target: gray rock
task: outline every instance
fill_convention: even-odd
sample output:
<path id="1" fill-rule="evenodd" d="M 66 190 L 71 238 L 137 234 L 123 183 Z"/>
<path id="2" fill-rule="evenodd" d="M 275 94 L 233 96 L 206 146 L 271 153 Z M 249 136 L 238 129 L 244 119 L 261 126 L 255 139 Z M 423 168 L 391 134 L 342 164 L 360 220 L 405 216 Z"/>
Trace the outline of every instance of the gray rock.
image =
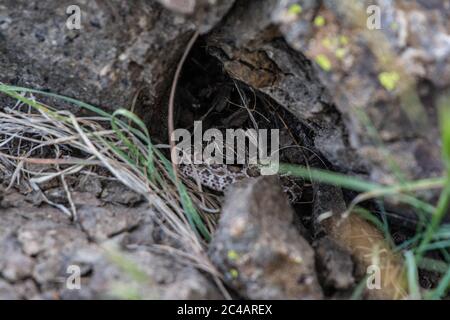
<path id="1" fill-rule="evenodd" d="M 316 254 L 316 261 L 318 270 L 319 278 L 321 278 L 324 285 L 335 289 L 342 290 L 349 289 L 355 284 L 355 280 L 353 276 L 354 266 L 350 253 L 345 250 L 329 237 L 325 237 L 315 242 L 314 247 Z"/>
<path id="2" fill-rule="evenodd" d="M 0 280 L 0 299 L 3 300 L 16 300 L 20 299 L 20 297 L 16 292 L 13 286 L 12 286 L 7 282 L 1 279 Z"/>
<path id="3" fill-rule="evenodd" d="M 317 299 L 322 297 L 322 292 L 317 280 L 314 265 L 314 252 L 308 243 L 298 232 L 293 223 L 294 214 L 275 177 L 261 177 L 233 187 L 227 194 L 218 228 L 211 243 L 210 254 L 213 262 L 226 276 L 226 282 L 243 297 L 253 299 Z"/>
<path id="4" fill-rule="evenodd" d="M 78 250 L 66 264 L 83 266 L 86 271 L 83 277 L 81 290 L 75 292 L 71 290 L 62 289 L 61 293 L 63 298 L 71 299 L 108 297 L 113 298 L 166 299 L 220 299 L 221 295 L 218 291 L 199 271 L 192 267 L 182 265 L 169 256 L 141 250 L 120 253 L 112 251 L 115 258 L 106 252 L 113 249 L 106 246 L 100 251 L 98 247 L 90 246 Z"/>
<path id="5" fill-rule="evenodd" d="M 108 205 L 103 207 L 81 206 L 78 210 L 79 221 L 84 231 L 93 239 L 100 241 L 105 240 L 113 236 L 124 232 L 138 226 L 140 221 L 140 217 L 144 215 L 145 210 L 150 211 L 147 204 L 132 210 L 133 214 L 123 214 L 123 208 L 118 209 L 111 205 Z"/>
<path id="6" fill-rule="evenodd" d="M 208 38 L 209 50 L 223 63 L 225 71 L 231 76 L 270 96 L 279 104 L 289 110 L 302 123 L 314 133 L 314 141 L 316 148 L 324 154 L 330 162 L 344 168 L 359 171 L 364 170 L 364 163 L 354 155 L 354 150 L 349 146 L 346 136 L 346 129 L 339 111 L 334 107 L 332 98 L 322 83 L 309 59 L 301 53 L 294 50 L 287 45 L 272 18 L 281 3 L 277 0 L 267 0 L 262 5 L 260 1 L 238 1 L 221 25 L 214 29 Z M 310 7 L 316 7 L 316 3 Z"/>
<path id="7" fill-rule="evenodd" d="M 319 8 L 310 1 L 290 1 L 280 2 L 272 17 L 288 43 L 311 60 L 316 62 L 317 75 L 331 96 L 342 118 L 348 136 L 349 150 L 354 149 L 373 181 L 391 183 L 397 180 L 396 172 L 400 171 L 406 179 L 415 179 L 440 175 L 443 169 L 440 157 L 439 135 L 436 114 L 439 98 L 450 86 L 450 27 L 449 23 L 450 1 L 413 1 L 369 0 L 358 3 L 351 1 L 327 1 Z M 377 5 L 381 11 L 381 30 L 369 30 L 366 25 L 368 15 L 365 11 L 370 5 Z M 323 153 L 332 160 L 344 159 L 338 150 Z M 299 3 L 302 7 L 301 13 L 295 14 L 289 13 L 289 7 Z M 339 161 L 333 163 L 348 171 L 348 166 Z M 316 147 L 322 150 L 327 141 L 317 142 Z M 319 26 L 312 23 L 318 16 L 323 21 Z M 373 128 L 378 133 L 373 136 Z"/>
<path id="8" fill-rule="evenodd" d="M 141 195 L 127 188 L 119 182 L 115 181 L 108 181 L 105 185 L 100 195 L 101 199 L 106 202 L 113 203 L 119 203 L 124 205 L 133 206 L 139 203 L 144 201 L 144 197 Z"/>
<path id="9" fill-rule="evenodd" d="M 177 299 L 219 299 L 223 297 L 211 280 L 194 267 L 180 262 L 176 257 L 166 254 L 153 252 L 153 232 L 157 232 L 157 228 L 153 223 L 154 212 L 145 205 L 134 207 L 107 204 L 100 207 L 93 202 L 85 206 L 79 206 L 79 224 L 73 223 L 61 212 L 46 205 L 35 207 L 25 201 L 25 197 L 12 191 L 4 195 L 0 212 L 0 299 L 99 299 L 104 298 Z M 80 267 L 81 289 L 74 290 L 67 287 L 68 267 L 74 265 Z M 5 206 L 12 203 L 11 199 L 15 199 L 15 206 Z M 112 244 L 115 249 L 111 251 Z"/>
<path id="10" fill-rule="evenodd" d="M 162 123 L 161 118 L 165 109 L 161 105 L 171 83 L 176 65 L 190 38 L 198 26 L 202 32 L 207 32 L 214 24 L 218 22 L 231 6 L 234 1 L 217 1 L 215 6 L 208 1 L 199 1 L 195 14 L 190 16 L 179 15 L 168 10 L 154 0 L 139 0 L 135 1 L 117 0 L 102 2 L 83 0 L 34 1 L 22 0 L 5 0 L 0 5 L 0 82 L 44 90 L 68 96 L 99 107 L 106 111 L 113 111 L 121 107 L 130 108 L 134 97 L 138 94 L 143 110 L 135 110 L 150 123 Z M 66 25 L 69 15 L 65 12 L 70 5 L 77 5 L 81 10 L 81 29 L 70 30 Z M 79 107 L 45 99 L 54 106 L 78 111 Z M 6 102 L 3 95 L 0 102 Z M 158 128 L 164 133 L 165 128 Z"/>
<path id="11" fill-rule="evenodd" d="M 436 116 L 438 100 L 450 89 L 450 48 L 449 1 L 405 1 L 377 0 L 360 2 L 348 1 L 330 1 L 292 0 L 242 1 L 237 2 L 222 24 L 211 33 L 207 40 L 212 53 L 220 59 L 229 75 L 246 83 L 271 97 L 278 103 L 289 110 L 312 132 L 315 148 L 340 171 L 365 173 L 371 180 L 389 184 L 398 180 L 396 172 L 401 171 L 404 179 L 415 179 L 441 175 L 443 168 L 440 155 L 440 142 Z M 366 26 L 366 8 L 371 4 L 380 5 L 382 17 L 382 30 L 369 31 Z M 436 194 L 425 194 L 429 199 Z M 371 128 L 376 129 L 376 136 Z"/>
<path id="12" fill-rule="evenodd" d="M 169 9 L 175 12 L 181 13 L 191 17 L 193 20 L 197 21 L 200 33 L 204 34 L 208 32 L 216 25 L 217 25 L 224 16 L 233 5 L 235 1 L 233 0 L 157 0 L 162 4 Z"/>
<path id="13" fill-rule="evenodd" d="M 22 252 L 21 247 L 18 241 L 11 235 L 6 237 L 0 238 L 0 272 L 1 276 L 9 281 L 18 281 L 26 278 L 31 276 L 34 266 L 34 260 Z"/>
<path id="14" fill-rule="evenodd" d="M 39 290 L 35 282 L 31 279 L 25 279 L 25 280 L 18 282 L 14 282 L 14 289 L 21 299 L 25 299 L 30 300 L 35 299 L 39 299 Z"/>

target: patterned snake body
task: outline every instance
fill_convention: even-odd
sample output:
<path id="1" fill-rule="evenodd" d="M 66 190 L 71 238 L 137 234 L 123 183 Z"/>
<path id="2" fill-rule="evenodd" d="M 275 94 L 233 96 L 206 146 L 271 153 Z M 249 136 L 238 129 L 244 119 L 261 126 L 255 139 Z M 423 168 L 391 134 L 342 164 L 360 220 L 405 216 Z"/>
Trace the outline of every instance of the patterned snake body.
<path id="1" fill-rule="evenodd" d="M 258 168 L 246 166 L 227 165 L 213 164 L 198 164 L 194 165 L 182 164 L 180 168 L 181 173 L 185 176 L 200 182 L 203 186 L 219 192 L 223 192 L 231 185 L 239 181 L 250 178 L 261 176 Z M 298 203 L 302 195 L 303 186 L 300 180 L 295 179 L 285 176 L 280 176 L 280 182 L 284 191 L 287 195 L 291 203 Z"/>

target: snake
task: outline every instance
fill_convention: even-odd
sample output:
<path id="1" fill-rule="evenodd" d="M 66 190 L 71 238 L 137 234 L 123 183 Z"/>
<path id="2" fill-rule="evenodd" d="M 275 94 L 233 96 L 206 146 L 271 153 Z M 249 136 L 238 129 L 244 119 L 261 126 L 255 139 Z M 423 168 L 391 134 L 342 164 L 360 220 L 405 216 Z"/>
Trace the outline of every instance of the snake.
<path id="1" fill-rule="evenodd" d="M 199 182 L 203 186 L 215 191 L 223 193 L 231 186 L 236 183 L 245 179 L 254 179 L 261 176 L 260 170 L 256 167 L 248 165 L 211 164 L 210 164 L 181 164 L 179 168 L 181 173 L 185 176 Z M 302 195 L 303 188 L 303 184 L 301 180 L 292 178 L 288 176 L 279 175 L 280 184 L 281 184 L 283 192 L 287 195 L 289 202 L 293 204 L 299 203 Z"/>

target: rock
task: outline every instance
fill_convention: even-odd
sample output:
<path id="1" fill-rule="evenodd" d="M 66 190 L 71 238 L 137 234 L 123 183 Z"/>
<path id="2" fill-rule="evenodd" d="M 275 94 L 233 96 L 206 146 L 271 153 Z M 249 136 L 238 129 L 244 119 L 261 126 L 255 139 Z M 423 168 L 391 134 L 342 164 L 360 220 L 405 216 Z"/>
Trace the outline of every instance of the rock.
<path id="1" fill-rule="evenodd" d="M 54 255 L 63 250 L 69 245 L 71 246 L 80 245 L 86 241 L 85 236 L 81 230 L 75 228 L 69 223 L 66 224 L 54 222 L 49 219 L 45 219 L 41 220 L 33 220 L 26 223 L 17 229 L 17 238 L 21 245 L 24 252 L 25 253 L 30 256 L 35 256 L 41 254 Z"/>
<path id="2" fill-rule="evenodd" d="M 316 255 L 316 261 L 319 277 L 322 281 L 325 287 L 332 288 L 339 290 L 343 290 L 351 288 L 354 284 L 355 280 L 353 276 L 354 266 L 350 253 L 343 249 L 334 241 L 328 237 L 325 237 L 315 242 L 314 247 Z"/>
<path id="3" fill-rule="evenodd" d="M 133 206 L 139 203 L 144 201 L 144 197 L 142 195 L 131 190 L 119 182 L 115 181 L 110 181 L 106 183 L 100 196 L 103 201 L 111 203 L 119 203 L 124 205 Z"/>
<path id="4" fill-rule="evenodd" d="M 89 193 L 96 197 L 99 197 L 103 189 L 102 186 L 100 178 L 93 176 L 86 176 L 79 179 L 78 178 L 76 184 L 75 189 L 77 192 L 84 193 Z"/>
<path id="5" fill-rule="evenodd" d="M 322 297 L 322 292 L 317 280 L 314 265 L 314 252 L 306 240 L 302 238 L 293 224 L 294 214 L 275 177 L 260 177 L 254 180 L 248 180 L 239 185 L 235 184 L 227 194 L 218 228 L 212 240 L 210 247 L 210 255 L 213 262 L 226 276 L 226 283 L 238 292 L 242 297 L 252 299 L 317 299 Z"/>
<path id="6" fill-rule="evenodd" d="M 279 104 L 292 112 L 311 132 L 315 147 L 337 169 L 344 172 L 364 173 L 373 181 L 390 184 L 399 180 L 396 172 L 400 171 L 403 179 L 417 179 L 442 175 L 443 169 L 440 154 L 440 139 L 436 116 L 439 102 L 450 87 L 450 27 L 449 23 L 450 1 L 407 1 L 369 0 L 357 3 L 353 1 L 269 0 L 263 2 L 242 0 L 237 2 L 224 21 L 207 38 L 210 52 L 222 62 L 229 75 L 270 96 Z M 381 10 L 381 30 L 369 30 L 366 25 L 368 5 L 378 5 Z M 437 195 L 431 192 L 423 196 L 430 200 Z"/>
<path id="7" fill-rule="evenodd" d="M 150 210 L 147 204 L 134 207 L 106 204 L 101 207 L 96 207 L 91 205 L 78 207 L 79 225 L 71 221 L 61 212 L 44 204 L 38 208 L 26 202 L 25 196 L 11 192 L 4 195 L 3 204 L 10 203 L 11 198 L 17 200 L 14 206 L 2 206 L 0 210 L 0 299 L 100 299 L 104 298 L 179 299 L 221 299 L 222 295 L 208 277 L 194 267 L 181 262 L 175 257 L 161 252 L 155 253 L 153 233 L 161 232 L 153 221 L 155 212 Z M 76 290 L 66 287 L 70 266 L 80 267 L 81 288 Z M 114 244 L 114 251 L 110 248 Z"/>
<path id="8" fill-rule="evenodd" d="M 75 299 L 108 297 L 113 298 L 166 299 L 221 299 L 221 295 L 215 287 L 195 268 L 178 263 L 171 257 L 167 255 L 154 253 L 143 250 L 138 250 L 119 253 L 105 245 L 100 251 L 98 247 L 91 246 L 79 249 L 66 264 L 82 266 L 86 270 L 83 274 L 81 290 L 75 292 L 65 289 L 60 292 L 63 298 Z"/>
<path id="9" fill-rule="evenodd" d="M 347 217 L 341 215 L 345 212 L 346 206 L 342 192 L 338 187 L 315 184 L 316 195 L 313 210 L 316 232 L 324 234 L 342 250 L 350 254 L 354 263 L 354 276 L 361 280 L 366 276 L 372 280 L 374 276 L 380 278 L 380 287 L 365 286 L 363 293 L 366 298 L 387 300 L 398 299 L 407 299 L 408 293 L 406 275 L 404 271 L 404 262 L 401 254 L 395 252 L 381 231 L 377 227 L 354 212 Z M 319 258 L 324 255 L 318 253 Z"/>
<path id="10" fill-rule="evenodd" d="M 185 14 L 197 21 L 200 33 L 204 34 L 210 31 L 214 26 L 218 24 L 228 11 L 234 5 L 234 0 L 180 0 L 157 0 L 162 4 L 169 9 L 179 13 Z"/>
<path id="11" fill-rule="evenodd" d="M 167 300 L 188 300 L 213 299 L 217 300 L 219 299 L 223 299 L 223 295 L 203 276 L 197 270 L 193 269 L 183 277 L 183 275 L 180 276 L 178 281 L 171 284 L 167 286 L 162 295 L 161 298 Z"/>
<path id="12" fill-rule="evenodd" d="M 81 206 L 78 210 L 78 215 L 80 223 L 83 229 L 90 237 L 99 241 L 108 239 L 113 236 L 132 229 L 138 226 L 140 222 L 140 217 L 144 216 L 146 210 L 151 212 L 146 203 L 140 207 L 131 209 L 130 210 L 130 214 L 123 214 L 123 208 L 116 209 L 114 205 L 109 205 L 102 207 Z"/>
<path id="13" fill-rule="evenodd" d="M 34 260 L 22 252 L 21 247 L 19 243 L 11 234 L 7 236 L 2 238 L 0 236 L 0 272 L 3 278 L 7 279 L 9 281 L 17 281 L 22 280 L 31 276 L 34 266 Z"/>
<path id="14" fill-rule="evenodd" d="M 316 63 L 317 76 L 326 87 L 343 118 L 351 147 L 365 163 L 370 176 L 376 182 L 390 183 L 397 181 L 390 161 L 395 161 L 404 178 L 415 179 L 440 175 L 443 169 L 440 160 L 439 134 L 436 124 L 436 110 L 440 95 L 450 87 L 450 27 L 449 22 L 450 0 L 431 3 L 423 1 L 396 1 L 374 0 L 357 3 L 350 1 L 324 1 L 324 5 L 320 7 L 312 1 L 292 1 L 283 1 L 271 17 L 280 25 L 281 31 L 290 45 Z M 371 5 L 377 5 L 381 12 L 381 30 L 371 30 L 367 28 L 367 8 Z M 289 14 L 289 7 L 295 4 L 302 6 L 301 14 Z M 368 135 L 368 125 L 377 130 L 377 136 Z M 321 23 L 308 23 L 304 21 L 320 21 L 314 19 L 320 19 Z"/>
<path id="15" fill-rule="evenodd" d="M 211 5 L 209 1 L 199 1 L 198 12 L 191 16 L 184 16 L 171 12 L 154 0 L 146 1 L 142 0 L 130 2 L 125 0 L 114 0 L 107 3 L 84 0 L 43 1 L 7 0 L 0 4 L 1 20 L 0 33 L 0 82 L 7 84 L 45 90 L 71 97 L 83 102 L 89 103 L 111 112 L 120 107 L 130 108 L 136 95 L 138 95 L 142 110 L 135 110 L 146 118 L 147 123 L 162 123 L 163 111 L 167 108 L 161 106 L 172 80 L 175 67 L 198 24 L 201 32 L 207 32 L 214 24 L 218 22 L 231 6 L 234 1 L 216 1 L 216 5 Z M 66 13 L 68 7 L 74 5 L 79 6 L 81 14 L 81 29 L 70 29 L 65 25 L 72 13 Z M 75 112 L 79 111 L 79 107 L 45 99 L 49 103 Z M 165 128 L 158 128 L 156 133 L 165 132 Z M 0 96 L 0 104 L 5 101 L 5 96 Z"/>
<path id="16" fill-rule="evenodd" d="M 14 287 L 12 286 L 4 280 L 0 279 L 0 299 L 3 300 L 16 300 L 20 299 L 20 297 L 15 291 Z"/>
<path id="17" fill-rule="evenodd" d="M 364 170 L 364 164 L 355 156 L 354 151 L 348 144 L 345 125 L 339 112 L 333 104 L 333 100 L 320 80 L 314 67 L 305 55 L 294 50 L 282 39 L 282 35 L 271 18 L 281 2 L 277 0 L 268 0 L 263 2 L 251 0 L 252 1 L 238 1 L 222 23 L 207 38 L 209 51 L 223 63 L 225 71 L 232 77 L 237 79 L 266 94 L 292 113 L 304 126 L 313 132 L 314 146 L 327 157 L 330 162 L 343 168 L 350 169 L 360 172 Z"/>
<path id="18" fill-rule="evenodd" d="M 125 236 L 122 243 L 124 247 L 145 246 L 149 246 L 154 244 L 154 240 L 153 235 L 157 229 L 152 222 L 146 222 L 140 221 L 139 226 L 134 229 L 129 231 Z"/>
<path id="19" fill-rule="evenodd" d="M 34 300 L 39 298 L 39 290 L 35 282 L 31 279 L 25 279 L 24 281 L 18 282 L 14 282 L 14 289 L 21 299 Z"/>

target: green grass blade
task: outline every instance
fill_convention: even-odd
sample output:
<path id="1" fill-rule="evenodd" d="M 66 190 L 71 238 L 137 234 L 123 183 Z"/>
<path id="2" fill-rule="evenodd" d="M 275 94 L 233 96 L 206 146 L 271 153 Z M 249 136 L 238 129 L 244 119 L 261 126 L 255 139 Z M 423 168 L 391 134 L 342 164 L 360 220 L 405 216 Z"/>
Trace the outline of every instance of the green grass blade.
<path id="1" fill-rule="evenodd" d="M 363 296 L 365 288 L 366 289 L 368 276 L 367 275 L 363 277 L 363 278 L 358 284 L 352 293 L 350 300 L 361 300 Z"/>
<path id="2" fill-rule="evenodd" d="M 399 200 L 412 206 L 420 210 L 427 210 L 426 213 L 434 213 L 434 207 L 429 204 L 407 194 L 401 194 L 415 191 L 436 188 L 440 188 L 444 186 L 446 182 L 446 178 L 434 178 L 421 180 L 389 186 L 382 185 L 365 181 L 359 178 L 353 177 L 338 173 L 318 169 L 314 169 L 292 164 L 286 164 L 282 163 L 279 167 L 279 173 L 282 174 L 308 179 L 322 183 L 329 184 L 359 192 L 369 192 L 373 193 L 374 197 L 395 196 Z"/>
<path id="3" fill-rule="evenodd" d="M 30 93 L 37 94 L 61 100 L 72 104 L 95 113 L 110 121 L 112 127 L 116 134 L 124 144 L 127 149 L 131 151 L 132 158 L 122 149 L 115 146 L 101 137 L 97 137 L 106 145 L 120 158 L 133 167 L 139 167 L 140 162 L 146 166 L 147 174 L 151 177 L 156 177 L 160 183 L 162 178 L 157 174 L 154 162 L 154 158 L 155 154 L 162 161 L 173 181 L 175 181 L 170 162 L 152 145 L 148 130 L 144 123 L 133 113 L 125 109 L 120 109 L 116 111 L 112 115 L 96 107 L 72 98 L 39 90 L 7 85 L 0 83 L 0 91 L 7 95 L 24 103 L 36 109 L 46 113 L 57 119 L 64 121 L 69 121 L 66 117 L 60 115 L 55 111 L 21 95 L 18 93 Z M 199 230 L 203 237 L 208 241 L 210 240 L 210 235 L 208 230 L 201 217 L 195 208 L 185 186 L 181 182 L 176 182 L 183 208 L 191 225 L 194 230 Z M 144 142 L 148 148 L 146 155 L 143 155 L 128 137 L 122 132 L 129 132 L 133 134 Z M 135 128 L 118 119 L 119 116 L 123 116 L 135 124 L 139 128 Z"/>
<path id="4" fill-rule="evenodd" d="M 177 180 L 173 171 L 172 164 L 171 162 L 161 155 L 162 156 L 161 160 L 174 184 L 177 186 L 178 192 L 180 196 L 180 200 L 185 211 L 187 215 L 188 220 L 194 230 L 198 230 L 207 242 L 211 241 L 211 236 L 203 220 L 193 204 L 188 192 L 186 188 L 182 182 Z"/>
<path id="5" fill-rule="evenodd" d="M 147 173 L 153 181 L 154 180 L 155 174 L 154 156 L 153 147 L 148 130 L 144 123 L 133 113 L 125 109 L 119 109 L 114 112 L 111 119 L 111 125 L 116 134 L 128 148 L 135 156 L 135 158 L 142 162 L 147 169 Z M 125 136 L 119 126 L 123 124 L 123 122 L 119 123 L 117 117 L 122 116 L 128 119 L 138 126 L 143 133 L 145 138 L 145 144 L 147 147 L 147 155 L 144 157 L 139 150 L 132 141 Z M 131 126 L 127 126 L 127 128 L 125 128 L 126 132 L 130 132 Z"/>
<path id="6" fill-rule="evenodd" d="M 439 283 L 436 289 L 431 292 L 427 297 L 428 298 L 432 300 L 436 300 L 441 299 L 445 296 L 450 288 L 450 268 L 449 268 L 444 276 Z"/>
<path id="7" fill-rule="evenodd" d="M 91 105 L 69 97 L 64 96 L 39 90 L 26 88 L 22 87 L 12 86 L 0 84 L 0 91 L 5 92 L 3 93 L 14 92 L 33 93 L 61 100 L 66 102 L 71 103 L 84 109 L 89 110 L 99 115 L 108 118 L 112 116 L 101 109 Z"/>
<path id="8" fill-rule="evenodd" d="M 405 254 L 407 271 L 407 275 L 410 297 L 411 299 L 416 300 L 421 300 L 421 296 L 420 287 L 418 280 L 418 270 L 416 264 L 415 258 L 412 252 L 410 251 L 405 252 Z"/>
<path id="9" fill-rule="evenodd" d="M 279 167 L 279 174 L 284 174 L 313 180 L 319 182 L 333 185 L 349 189 L 360 192 L 365 192 L 379 189 L 380 185 L 374 183 L 368 182 L 358 178 L 352 177 L 342 174 L 319 169 L 314 169 L 292 164 L 281 163 Z"/>
<path id="10" fill-rule="evenodd" d="M 389 230 L 389 226 L 386 221 L 382 221 L 376 216 L 373 213 L 366 209 L 361 207 L 354 207 L 353 212 L 357 214 L 363 218 L 376 226 L 384 235 L 391 247 L 394 249 L 395 245 L 393 241 Z"/>
<path id="11" fill-rule="evenodd" d="M 450 125 L 450 97 L 445 97 L 439 104 L 441 133 L 442 139 L 442 155 L 446 168 L 446 173 L 445 186 L 441 193 L 436 210 L 433 215 L 431 222 L 427 228 L 417 251 L 417 259 L 420 260 L 428 244 L 432 239 L 447 212 L 450 202 Z"/>
<path id="12" fill-rule="evenodd" d="M 444 262 L 444 261 L 432 259 L 431 258 L 423 257 L 418 264 L 419 268 L 422 269 L 439 273 L 444 274 L 450 269 L 450 265 L 449 264 Z"/>
<path id="13" fill-rule="evenodd" d="M 424 251 L 429 251 L 441 249 L 446 249 L 450 248 L 450 240 L 445 240 L 447 241 L 439 241 L 433 242 L 424 247 Z"/>

